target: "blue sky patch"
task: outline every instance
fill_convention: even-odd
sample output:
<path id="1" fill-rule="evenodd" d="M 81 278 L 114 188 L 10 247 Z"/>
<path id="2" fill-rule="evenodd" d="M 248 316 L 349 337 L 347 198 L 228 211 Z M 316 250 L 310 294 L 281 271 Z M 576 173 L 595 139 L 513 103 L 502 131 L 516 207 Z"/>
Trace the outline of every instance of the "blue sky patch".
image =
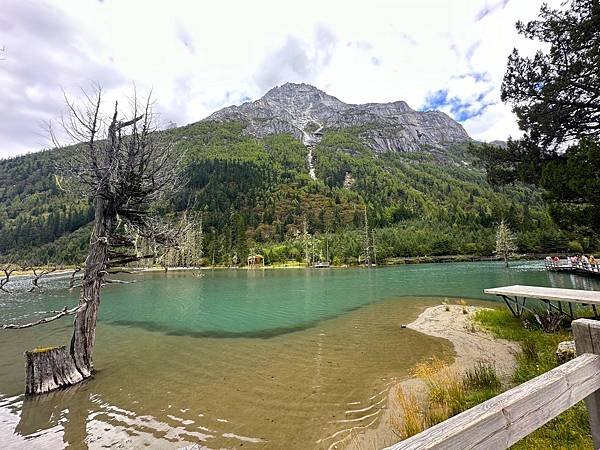
<path id="1" fill-rule="evenodd" d="M 487 107 L 494 104 L 494 102 L 484 102 L 485 97 L 489 91 L 478 94 L 474 101 L 464 100 L 456 96 L 450 97 L 447 89 L 440 89 L 427 95 L 424 105 L 420 109 L 421 111 L 438 110 L 448 110 L 454 119 L 459 122 L 463 122 L 473 117 L 481 115 Z"/>
<path id="2" fill-rule="evenodd" d="M 485 71 L 477 72 L 479 71 L 473 71 L 469 72 L 454 76 L 451 78 L 460 79 L 471 78 L 476 82 L 490 82 L 491 80 L 491 76 L 489 72 Z"/>

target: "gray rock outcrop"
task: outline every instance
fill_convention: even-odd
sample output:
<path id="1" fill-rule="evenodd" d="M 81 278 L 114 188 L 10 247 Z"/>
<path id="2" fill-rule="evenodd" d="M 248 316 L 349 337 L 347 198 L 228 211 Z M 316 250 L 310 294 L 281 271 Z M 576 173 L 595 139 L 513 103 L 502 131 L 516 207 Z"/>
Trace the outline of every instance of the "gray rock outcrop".
<path id="1" fill-rule="evenodd" d="M 447 146 L 471 140 L 461 125 L 442 112 L 436 111 L 415 111 L 402 101 L 387 103 L 347 104 L 311 85 L 287 83 L 281 86 L 273 88 L 258 100 L 222 109 L 209 116 L 204 120 L 225 121 L 239 121 L 246 124 L 246 133 L 259 137 L 280 133 L 291 133 L 303 142 L 306 137 L 304 130 L 308 128 L 316 129 L 322 126 L 324 130 L 354 127 L 363 127 L 359 137 L 373 150 L 380 153 L 393 151 L 406 152 L 435 148 L 441 149 Z"/>

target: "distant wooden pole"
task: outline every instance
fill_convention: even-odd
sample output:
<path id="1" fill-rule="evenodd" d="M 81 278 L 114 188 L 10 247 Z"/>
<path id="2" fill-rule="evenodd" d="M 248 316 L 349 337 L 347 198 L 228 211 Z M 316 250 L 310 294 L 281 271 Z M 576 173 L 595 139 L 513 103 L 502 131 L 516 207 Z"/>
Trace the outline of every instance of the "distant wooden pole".
<path id="1" fill-rule="evenodd" d="M 370 266 L 371 263 L 370 258 L 370 251 L 369 232 L 368 223 L 367 208 L 367 204 L 365 203 L 364 211 L 365 241 L 365 266 Z"/>
<path id="2" fill-rule="evenodd" d="M 572 327 L 575 341 L 576 349 L 578 355 L 589 353 L 600 355 L 600 322 L 595 320 L 585 319 L 579 319 L 572 322 Z M 600 449 L 600 388 L 584 399 L 589 413 L 589 418 L 592 436 L 595 449 Z"/>

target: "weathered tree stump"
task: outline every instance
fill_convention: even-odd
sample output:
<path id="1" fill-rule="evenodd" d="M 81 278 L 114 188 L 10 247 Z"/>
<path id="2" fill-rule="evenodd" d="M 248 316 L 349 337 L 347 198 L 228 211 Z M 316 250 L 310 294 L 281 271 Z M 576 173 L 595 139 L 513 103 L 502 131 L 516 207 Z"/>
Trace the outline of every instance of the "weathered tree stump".
<path id="1" fill-rule="evenodd" d="M 84 378 L 77 368 L 73 360 L 65 346 L 57 347 L 37 348 L 31 351 L 25 352 L 26 366 L 26 395 L 32 395 L 44 393 L 63 387 L 70 386 L 83 380 Z"/>

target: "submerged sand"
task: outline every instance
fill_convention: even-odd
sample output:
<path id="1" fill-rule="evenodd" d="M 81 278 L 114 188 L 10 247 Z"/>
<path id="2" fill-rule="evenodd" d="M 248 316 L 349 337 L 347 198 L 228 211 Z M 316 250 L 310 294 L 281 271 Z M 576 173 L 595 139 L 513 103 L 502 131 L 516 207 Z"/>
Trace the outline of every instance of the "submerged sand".
<path id="1" fill-rule="evenodd" d="M 432 298 L 405 298 L 376 303 L 318 323 L 305 329 L 265 338 L 201 338 L 156 332 L 137 327 L 118 326 L 100 322 L 95 362 L 99 370 L 93 380 L 78 387 L 33 399 L 22 399 L 22 351 L 42 341 L 68 342 L 70 325 L 56 322 L 16 334 L 0 335 L 0 386 L 9 397 L 0 398 L 0 441 L 11 448 L 44 448 L 60 446 L 60 442 L 73 447 L 178 448 L 195 443 L 204 448 L 297 449 L 312 448 L 324 449 L 345 447 L 357 432 L 368 430 L 364 435 L 365 448 L 379 448 L 399 440 L 389 423 L 396 412 L 394 401 L 399 380 L 406 380 L 415 364 L 434 356 L 464 368 L 484 355 L 493 355 L 495 364 L 508 363 L 498 371 L 510 373 L 511 365 L 506 348 L 488 335 L 471 332 L 468 318 L 476 308 L 468 307 L 469 315 L 463 315 L 461 307 L 453 307 L 447 312 Z M 399 325 L 414 319 L 406 330 Z M 416 382 L 407 379 L 403 386 Z"/>
<path id="2" fill-rule="evenodd" d="M 484 308 L 476 306 L 464 306 L 468 314 L 463 313 L 463 307 L 458 305 L 438 305 L 427 309 L 414 321 L 405 327 L 428 335 L 447 339 L 453 344 L 456 355 L 454 361 L 450 367 L 459 374 L 472 368 L 480 361 L 485 361 L 494 365 L 499 377 L 503 383 L 507 383 L 512 375 L 516 366 L 516 356 L 520 349 L 518 343 L 496 338 L 488 332 L 481 329 L 473 323 L 472 317 L 475 312 Z M 398 442 L 400 438 L 395 431 L 392 419 L 401 417 L 400 409 L 397 403 L 398 390 L 402 389 L 406 392 L 413 392 L 419 397 L 423 398 L 425 394 L 425 386 L 422 380 L 415 378 L 410 378 L 398 382 L 390 390 L 388 396 L 388 406 L 377 427 L 372 429 L 367 429 L 343 443 L 349 449 L 373 449 L 386 447 Z"/>
<path id="3" fill-rule="evenodd" d="M 422 359 L 437 356 L 449 361 L 454 357 L 449 341 L 399 327 L 401 323 L 415 320 L 425 308 L 439 303 L 439 299 L 405 298 L 375 303 L 314 324 L 302 329 L 266 337 L 204 337 L 153 331 L 134 326 L 119 326 L 104 322 L 99 323 L 95 359 L 98 371 L 92 380 L 77 387 L 34 399 L 23 399 L 21 395 L 23 378 L 22 351 L 40 343 L 68 342 L 71 325 L 58 321 L 17 333 L 0 333 L 0 440 L 10 448 L 54 448 L 57 441 L 75 448 L 147 448 L 175 449 L 195 443 L 203 448 L 292 449 L 316 448 L 325 450 L 356 427 L 374 427 L 386 410 L 388 392 L 398 379 L 410 376 L 409 370 Z"/>

